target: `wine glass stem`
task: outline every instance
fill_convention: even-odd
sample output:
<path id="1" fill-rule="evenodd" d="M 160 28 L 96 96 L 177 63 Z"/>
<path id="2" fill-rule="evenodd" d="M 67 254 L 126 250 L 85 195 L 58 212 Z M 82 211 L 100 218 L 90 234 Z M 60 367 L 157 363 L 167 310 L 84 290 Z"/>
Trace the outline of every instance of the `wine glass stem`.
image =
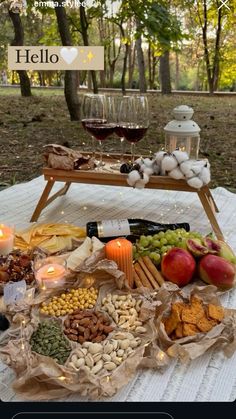
<path id="1" fill-rule="evenodd" d="M 93 136 L 91 136 L 92 146 L 92 157 L 95 161 L 96 155 L 95 144 L 95 140 Z"/>
<path id="2" fill-rule="evenodd" d="M 134 164 L 135 158 L 135 143 L 131 143 L 131 163 Z"/>
<path id="3" fill-rule="evenodd" d="M 121 144 L 121 154 L 120 161 L 122 165 L 124 162 L 124 153 L 125 139 L 123 136 L 120 140 Z"/>
<path id="4" fill-rule="evenodd" d="M 99 140 L 99 149 L 100 153 L 99 166 L 103 166 L 103 145 L 101 140 Z"/>

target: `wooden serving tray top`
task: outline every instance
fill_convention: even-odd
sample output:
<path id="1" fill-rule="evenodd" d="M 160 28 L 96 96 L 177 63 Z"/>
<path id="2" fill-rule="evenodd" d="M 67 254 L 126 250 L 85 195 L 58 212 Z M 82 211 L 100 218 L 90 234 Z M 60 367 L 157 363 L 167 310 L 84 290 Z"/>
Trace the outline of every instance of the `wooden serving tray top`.
<path id="1" fill-rule="evenodd" d="M 104 154 L 103 159 L 105 166 L 99 169 L 89 170 L 75 170 L 69 171 L 44 167 L 43 172 L 46 181 L 52 181 L 71 182 L 92 184 L 130 187 L 127 182 L 127 174 L 121 174 L 118 170 L 114 170 L 110 167 L 120 161 L 120 154 Z M 189 186 L 185 180 L 177 180 L 173 179 L 168 176 L 162 176 L 156 175 L 150 177 L 149 183 L 145 187 L 152 189 L 176 190 L 192 192 L 196 192 L 197 190 Z M 127 154 L 124 157 L 125 161 L 130 161 L 131 156 Z M 82 153 L 85 157 L 89 155 L 89 153 Z M 96 158 L 100 157 L 96 152 Z"/>

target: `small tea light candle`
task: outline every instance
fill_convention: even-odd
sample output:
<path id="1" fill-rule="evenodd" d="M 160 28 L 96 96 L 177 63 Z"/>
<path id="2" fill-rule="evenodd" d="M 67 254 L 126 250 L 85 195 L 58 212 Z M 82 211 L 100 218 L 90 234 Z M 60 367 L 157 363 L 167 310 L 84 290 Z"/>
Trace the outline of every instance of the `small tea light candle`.
<path id="1" fill-rule="evenodd" d="M 7 255 L 13 250 L 14 242 L 14 233 L 13 229 L 8 226 L 6 226 L 2 224 L 0 224 L 0 255 Z"/>
<path id="2" fill-rule="evenodd" d="M 54 288 L 60 285 L 60 286 L 64 284 L 65 280 L 66 272 L 66 270 L 64 266 L 57 263 L 48 264 L 50 263 L 44 265 L 36 271 L 35 276 L 37 281 L 39 285 L 42 289 L 47 288 Z"/>
<path id="3" fill-rule="evenodd" d="M 124 238 L 118 238 L 108 242 L 105 247 L 106 256 L 108 260 L 113 260 L 117 263 L 119 270 L 125 273 L 126 278 L 128 283 L 131 288 L 133 287 L 133 258 L 132 243 Z"/>

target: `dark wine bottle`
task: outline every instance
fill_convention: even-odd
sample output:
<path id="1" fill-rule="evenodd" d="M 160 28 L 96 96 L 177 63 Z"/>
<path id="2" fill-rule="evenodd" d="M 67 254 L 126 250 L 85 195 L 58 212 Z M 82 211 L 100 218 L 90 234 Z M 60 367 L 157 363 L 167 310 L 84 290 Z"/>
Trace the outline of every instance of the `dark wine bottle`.
<path id="1" fill-rule="evenodd" d="M 87 236 L 91 237 L 95 236 L 101 240 L 106 242 L 116 237 L 125 237 L 129 240 L 133 242 L 137 239 L 142 235 L 153 235 L 161 231 L 174 230 L 182 228 L 189 232 L 190 228 L 189 223 L 164 224 L 142 219 L 116 219 L 114 220 L 106 220 L 95 222 L 88 222 L 86 226 Z"/>
<path id="2" fill-rule="evenodd" d="M 0 312 L 0 331 L 4 331 L 8 329 L 9 327 L 9 322 L 7 318 L 2 314 Z"/>

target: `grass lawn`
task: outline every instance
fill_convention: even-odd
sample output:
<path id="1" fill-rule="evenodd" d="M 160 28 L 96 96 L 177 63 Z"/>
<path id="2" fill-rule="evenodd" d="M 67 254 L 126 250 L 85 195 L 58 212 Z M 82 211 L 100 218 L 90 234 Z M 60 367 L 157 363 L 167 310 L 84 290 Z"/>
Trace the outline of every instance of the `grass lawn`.
<path id="1" fill-rule="evenodd" d="M 5 187 L 18 182 L 27 181 L 41 174 L 41 169 L 43 165 L 43 145 L 50 143 L 65 144 L 81 150 L 91 150 L 91 144 L 90 137 L 83 129 L 80 123 L 70 121 L 62 89 L 33 89 L 33 96 L 29 98 L 22 98 L 19 94 L 19 88 L 0 88 L 0 142 L 1 146 L 0 181 L 0 187 Z M 225 187 L 236 192 L 236 185 L 235 181 L 236 167 L 236 97 L 189 96 L 173 95 L 163 96 L 157 93 L 148 94 L 151 117 L 151 124 L 146 136 L 137 146 L 137 151 L 144 154 L 150 151 L 157 151 L 164 147 L 164 133 L 163 128 L 167 122 L 172 119 L 172 110 L 176 105 L 185 104 L 192 106 L 195 112 L 193 118 L 201 128 L 200 157 L 208 158 L 211 164 L 212 180 L 212 187 L 220 186 Z M 120 144 L 118 137 L 114 136 L 104 142 L 104 151 L 119 152 Z M 127 144 L 127 152 L 129 149 L 129 144 Z"/>

